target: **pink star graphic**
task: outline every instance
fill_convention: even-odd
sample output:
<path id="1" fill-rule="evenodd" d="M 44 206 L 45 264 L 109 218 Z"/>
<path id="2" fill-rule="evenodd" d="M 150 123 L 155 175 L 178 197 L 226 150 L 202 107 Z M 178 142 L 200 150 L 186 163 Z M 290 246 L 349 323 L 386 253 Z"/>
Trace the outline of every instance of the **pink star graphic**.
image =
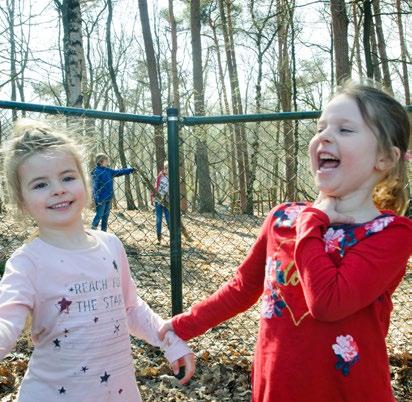
<path id="1" fill-rule="evenodd" d="M 57 303 L 59 306 L 60 304 L 60 313 L 64 312 L 69 313 L 69 307 L 72 303 L 73 302 L 66 299 L 63 296 L 62 300 Z"/>

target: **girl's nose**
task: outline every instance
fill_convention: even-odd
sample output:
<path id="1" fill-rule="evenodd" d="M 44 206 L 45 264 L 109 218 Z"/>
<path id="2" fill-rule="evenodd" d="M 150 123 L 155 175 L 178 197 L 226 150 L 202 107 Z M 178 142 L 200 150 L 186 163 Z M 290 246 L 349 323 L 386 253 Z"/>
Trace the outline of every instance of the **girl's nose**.
<path id="1" fill-rule="evenodd" d="M 319 141 L 325 142 L 329 142 L 332 141 L 333 137 L 332 132 L 330 128 L 326 128 L 324 129 L 318 133 L 318 137 Z"/>
<path id="2" fill-rule="evenodd" d="M 59 182 L 54 184 L 53 187 L 52 191 L 54 195 L 57 195 L 64 194 L 66 191 L 63 185 Z"/>

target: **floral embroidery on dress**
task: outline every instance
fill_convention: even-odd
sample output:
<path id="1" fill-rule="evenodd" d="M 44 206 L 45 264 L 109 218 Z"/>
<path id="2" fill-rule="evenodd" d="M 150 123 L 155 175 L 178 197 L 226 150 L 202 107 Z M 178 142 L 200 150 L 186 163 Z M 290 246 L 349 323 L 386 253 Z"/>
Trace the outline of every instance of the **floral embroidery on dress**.
<path id="1" fill-rule="evenodd" d="M 343 228 L 336 229 L 331 226 L 323 236 L 325 243 L 325 252 L 330 253 L 337 251 L 342 258 L 346 248 L 354 245 L 359 241 L 356 238 L 353 227 L 346 230 Z"/>
<path id="2" fill-rule="evenodd" d="M 341 248 L 340 243 L 343 239 L 345 235 L 344 229 L 340 229 L 336 230 L 330 227 L 324 235 L 325 247 L 325 252 L 329 252 L 328 253 L 332 252 Z"/>
<path id="3" fill-rule="evenodd" d="M 267 294 L 263 297 L 262 302 L 262 316 L 265 318 L 272 318 L 275 314 L 278 318 L 282 316 L 282 311 L 286 306 L 286 304 L 274 290 L 271 294 Z"/>
<path id="4" fill-rule="evenodd" d="M 266 264 L 265 271 L 265 284 L 264 295 L 262 299 L 262 308 L 261 313 L 264 318 L 272 318 L 275 314 L 278 318 L 282 316 L 282 311 L 287 305 L 279 295 L 274 287 L 274 283 L 285 284 L 284 272 L 279 269 L 282 264 L 278 259 L 272 260 L 272 257 L 269 257 Z"/>
<path id="5" fill-rule="evenodd" d="M 386 215 L 377 218 L 365 224 L 347 225 L 349 224 L 330 226 L 323 236 L 325 243 L 325 251 L 328 253 L 338 252 L 340 257 L 344 257 L 345 253 L 349 247 L 353 246 L 358 243 L 361 239 L 383 230 L 396 218 Z"/>
<path id="6" fill-rule="evenodd" d="M 350 369 L 359 359 L 358 347 L 356 343 L 351 335 L 341 336 L 336 336 L 336 344 L 332 344 L 332 348 L 338 360 L 335 366 L 336 369 L 342 371 L 343 375 L 346 376 L 349 374 Z"/>
<path id="7" fill-rule="evenodd" d="M 274 212 L 274 214 L 277 218 L 275 221 L 275 227 L 292 227 L 303 208 L 305 208 L 307 205 L 303 203 L 296 203 L 292 204 L 285 204 L 285 209 L 280 209 Z"/>
<path id="8" fill-rule="evenodd" d="M 394 220 L 394 216 L 386 216 L 374 220 L 370 222 L 365 225 L 366 233 L 365 235 L 367 236 L 374 233 L 381 231 L 385 228 Z"/>

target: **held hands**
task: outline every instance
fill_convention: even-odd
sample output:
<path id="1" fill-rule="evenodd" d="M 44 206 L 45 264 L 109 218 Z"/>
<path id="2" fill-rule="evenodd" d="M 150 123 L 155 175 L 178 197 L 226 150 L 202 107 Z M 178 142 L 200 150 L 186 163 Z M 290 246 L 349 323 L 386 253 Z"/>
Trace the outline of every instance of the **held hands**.
<path id="1" fill-rule="evenodd" d="M 342 214 L 337 211 L 337 198 L 328 196 L 321 192 L 318 197 L 313 204 L 313 207 L 318 209 L 328 215 L 331 224 L 338 223 L 349 224 L 354 223 L 354 218 L 350 216 Z"/>
<path id="2" fill-rule="evenodd" d="M 179 383 L 183 385 L 188 383 L 193 375 L 195 371 L 195 355 L 192 353 L 188 353 L 176 361 L 172 362 L 171 367 L 175 376 L 179 379 Z M 172 320 L 166 320 L 159 330 L 159 337 L 161 341 L 163 341 L 168 331 L 173 331 Z"/>

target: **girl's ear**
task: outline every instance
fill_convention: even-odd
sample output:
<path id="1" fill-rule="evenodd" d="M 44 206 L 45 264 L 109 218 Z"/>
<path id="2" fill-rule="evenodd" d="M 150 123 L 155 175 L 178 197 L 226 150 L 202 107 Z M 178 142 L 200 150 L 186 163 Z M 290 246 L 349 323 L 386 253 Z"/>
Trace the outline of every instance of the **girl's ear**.
<path id="1" fill-rule="evenodd" d="M 389 153 L 383 152 L 379 153 L 375 167 L 378 171 L 384 172 L 388 171 L 394 167 L 396 165 L 400 158 L 401 153 L 399 148 L 395 146 L 394 145 Z"/>

